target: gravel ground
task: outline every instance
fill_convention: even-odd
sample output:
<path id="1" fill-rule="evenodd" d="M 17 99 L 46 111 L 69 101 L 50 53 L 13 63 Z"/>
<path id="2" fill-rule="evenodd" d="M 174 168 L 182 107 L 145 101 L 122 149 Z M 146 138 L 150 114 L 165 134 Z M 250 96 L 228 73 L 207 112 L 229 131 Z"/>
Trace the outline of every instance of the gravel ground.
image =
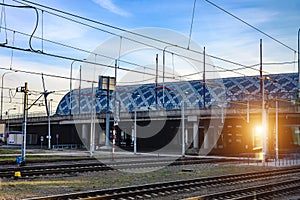
<path id="1" fill-rule="evenodd" d="M 2 179 L 0 183 L 0 199 L 20 199 L 32 197 L 43 196 L 66 193 L 100 189 L 143 184 L 168 181 L 182 179 L 190 179 L 199 177 L 216 176 L 224 174 L 246 173 L 247 172 L 264 170 L 269 169 L 273 169 L 271 167 L 247 166 L 243 165 L 221 164 L 205 164 L 201 165 L 191 165 L 167 167 L 159 170 L 143 173 L 143 170 L 132 169 L 128 172 L 114 171 L 80 173 L 65 175 L 61 175 L 29 178 L 23 177 L 17 180 L 11 179 Z M 170 197 L 172 199 L 176 199 L 184 196 L 185 195 L 176 194 Z M 183 169 L 190 169 L 187 171 L 183 171 Z"/>

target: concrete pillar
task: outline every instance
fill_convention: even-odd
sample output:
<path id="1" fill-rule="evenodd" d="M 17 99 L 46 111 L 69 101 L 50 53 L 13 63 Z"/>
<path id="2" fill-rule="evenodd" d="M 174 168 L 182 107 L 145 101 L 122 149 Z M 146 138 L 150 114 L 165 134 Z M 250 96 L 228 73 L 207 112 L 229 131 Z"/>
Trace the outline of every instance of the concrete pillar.
<path id="1" fill-rule="evenodd" d="M 198 128 L 198 124 L 199 123 L 195 122 L 193 124 L 193 148 L 194 148 L 198 149 L 199 147 L 199 139 Z"/>
<path id="2" fill-rule="evenodd" d="M 125 138 L 125 134 L 123 130 L 121 130 L 120 138 L 121 136 L 120 141 L 124 141 L 122 142 L 126 141 Z"/>
<path id="3" fill-rule="evenodd" d="M 96 128 L 95 131 L 94 135 L 95 133 L 94 138 L 95 138 L 94 143 L 96 150 L 99 149 L 100 145 L 100 137 L 99 132 Z"/>
<path id="4" fill-rule="evenodd" d="M 216 149 L 218 149 L 218 141 L 221 134 L 222 128 L 224 127 L 220 126 L 222 127 L 218 126 L 216 126 L 214 132 L 214 136 L 213 141 L 215 150 Z"/>
<path id="5" fill-rule="evenodd" d="M 89 133 L 90 135 L 89 130 L 89 126 L 86 124 L 82 124 L 82 141 L 84 145 L 88 148 L 89 148 Z"/>
<path id="6" fill-rule="evenodd" d="M 106 135 L 106 134 L 105 130 L 101 130 L 101 134 L 100 132 L 101 136 L 101 140 L 100 138 L 101 144 L 105 145 Z"/>
<path id="7" fill-rule="evenodd" d="M 131 133 L 131 140 L 134 141 L 134 126 L 132 126 Z"/>
<path id="8" fill-rule="evenodd" d="M 188 128 L 185 128 L 185 144 L 188 144 L 189 142 L 189 137 L 188 139 L 189 135 L 188 132 Z"/>
<path id="9" fill-rule="evenodd" d="M 204 128 L 204 136 L 203 147 L 204 149 L 208 149 L 209 147 L 209 137 L 208 132 L 209 132 L 207 128 Z"/>

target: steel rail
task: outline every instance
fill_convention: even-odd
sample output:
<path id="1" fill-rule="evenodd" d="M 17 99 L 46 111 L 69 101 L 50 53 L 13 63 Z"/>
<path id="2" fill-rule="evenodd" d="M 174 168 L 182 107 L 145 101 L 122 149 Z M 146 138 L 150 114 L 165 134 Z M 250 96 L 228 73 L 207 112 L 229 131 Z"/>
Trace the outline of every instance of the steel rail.
<path id="1" fill-rule="evenodd" d="M 80 173 L 92 171 L 105 171 L 117 169 L 120 170 L 124 169 L 160 167 L 168 165 L 171 166 L 199 164 L 225 162 L 231 161 L 232 160 L 218 159 L 200 159 L 202 160 L 194 159 L 181 159 L 176 161 L 172 160 L 162 159 L 164 160 L 155 160 L 157 161 L 152 160 L 128 162 L 120 162 L 102 163 L 99 161 L 94 162 L 78 163 L 65 164 L 53 165 L 46 165 L 26 166 L 18 167 L 0 168 L 0 178 L 5 178 L 13 177 L 16 171 L 20 171 L 22 177 L 38 176 L 45 175 L 61 174 L 76 173 Z"/>
<path id="2" fill-rule="evenodd" d="M 271 197 L 284 195 L 288 193 L 294 193 L 295 191 L 300 192 L 300 179 L 293 179 L 295 180 L 291 180 L 283 181 L 271 184 L 267 184 L 239 189 L 211 194 L 188 198 L 185 200 L 198 200 L 213 199 L 217 200 L 218 199 L 224 199 L 224 197 L 227 199 L 234 199 L 236 200 L 253 199 Z"/>
<path id="3" fill-rule="evenodd" d="M 213 185 L 226 185 L 239 182 L 239 181 L 252 180 L 252 181 L 268 177 L 274 177 L 283 176 L 289 174 L 299 173 L 300 169 L 297 167 L 292 167 L 283 169 L 260 172 L 253 172 L 244 174 L 226 175 L 213 177 L 192 179 L 188 180 L 182 180 L 149 184 L 116 188 L 90 191 L 57 195 L 48 196 L 44 197 L 38 197 L 27 199 L 30 200 L 48 200 L 81 199 L 89 200 L 102 199 L 108 199 L 131 198 L 149 198 L 153 196 L 162 196 L 173 193 L 177 191 L 190 191 L 190 188 L 201 189 L 201 187 L 205 187 Z"/>

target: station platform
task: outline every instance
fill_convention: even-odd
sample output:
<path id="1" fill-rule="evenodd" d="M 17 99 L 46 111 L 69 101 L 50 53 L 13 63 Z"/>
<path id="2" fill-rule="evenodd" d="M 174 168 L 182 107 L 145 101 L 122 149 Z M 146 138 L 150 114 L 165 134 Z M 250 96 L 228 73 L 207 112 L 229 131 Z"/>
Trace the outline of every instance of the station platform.
<path id="1" fill-rule="evenodd" d="M 116 151 L 113 155 L 111 149 L 99 149 L 93 152 L 93 156 L 91 157 L 90 152 L 86 150 L 78 149 L 61 149 L 63 150 L 52 149 L 48 150 L 48 149 L 33 148 L 29 149 L 26 149 L 26 156 L 30 156 L 53 157 L 81 157 L 100 159 L 106 160 L 108 163 L 113 157 L 116 162 L 121 161 L 124 159 L 131 159 L 135 160 L 140 159 L 156 159 L 167 159 L 167 158 L 175 160 L 182 157 L 181 153 L 176 152 L 158 153 L 148 153 L 138 152 L 135 154 L 130 151 Z M 254 157 L 248 157 L 243 155 L 239 156 L 219 156 L 197 155 L 185 155 L 184 157 L 188 158 L 222 159 L 226 160 L 227 159 L 232 161 L 236 164 L 244 165 L 261 166 L 277 167 L 294 166 L 300 165 L 300 154 L 288 154 L 283 156 L 282 156 L 277 160 L 273 159 L 269 159 L 268 162 L 262 162 L 262 160 Z M 21 152 L 20 148 L 14 148 L 15 153 L 0 154 L 0 158 L 9 157 L 15 157 L 20 156 Z M 0 149 L 6 149 L 3 145 Z"/>

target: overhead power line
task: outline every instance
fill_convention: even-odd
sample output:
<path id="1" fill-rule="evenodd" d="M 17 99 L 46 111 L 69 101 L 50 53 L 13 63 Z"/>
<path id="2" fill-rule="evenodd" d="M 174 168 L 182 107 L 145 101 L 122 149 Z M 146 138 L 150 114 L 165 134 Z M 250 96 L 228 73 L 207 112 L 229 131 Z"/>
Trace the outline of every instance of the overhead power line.
<path id="1" fill-rule="evenodd" d="M 92 52 L 87 50 L 65 44 L 36 36 L 33 36 L 33 38 L 46 41 L 47 42 L 60 46 L 67 48 L 73 49 L 79 51 L 86 53 L 93 54 L 96 56 L 98 56 L 114 60 L 115 58 L 101 54 Z M 246 76 L 245 74 L 238 72 L 237 71 L 237 70 L 241 70 L 249 68 L 251 68 L 255 71 L 259 71 L 260 70 L 230 61 L 221 59 L 223 58 L 218 58 L 214 56 L 210 55 L 206 55 L 220 60 L 222 60 L 225 62 L 231 63 L 231 64 L 240 66 L 239 68 L 235 69 L 227 69 L 223 67 L 219 67 L 219 66 L 208 63 L 205 64 L 212 67 L 214 67 L 219 68 L 226 71 L 230 71 L 239 75 Z M 155 70 L 154 69 L 146 66 L 140 65 L 136 63 L 130 62 L 122 59 L 118 59 L 118 61 L 127 64 L 134 66 L 140 67 L 151 70 Z M 180 55 L 176 53 L 172 52 L 169 52 L 177 56 L 201 63 L 203 63 L 202 61 L 194 58 L 189 57 L 184 55 Z M 29 37 L 30 35 L 19 31 L 8 28 L 0 27 L 2 28 L 9 31 L 13 32 L 15 34 L 17 33 Z M 14 46 L 3 45 L 3 47 L 6 47 L 18 50 L 31 52 L 31 49 L 13 48 Z M 36 53 L 42 54 L 46 55 L 47 53 L 46 52 L 36 51 Z M 60 55 L 56 56 L 61 58 L 64 56 Z M 169 72 L 165 72 L 168 74 L 172 75 L 174 75 Z M 75 57 L 74 60 L 76 60 Z"/>
<path id="2" fill-rule="evenodd" d="M 195 11 L 196 4 L 196 0 L 194 0 L 193 9 L 192 14 L 192 18 L 190 27 L 189 38 L 188 45 L 187 49 L 189 49 L 190 41 L 191 41 L 192 31 L 194 19 Z"/>
<path id="3" fill-rule="evenodd" d="M 231 16 L 245 24 L 250 27 L 261 33 L 271 39 L 287 48 L 293 51 L 293 52 L 297 52 L 296 50 L 292 48 L 275 38 L 268 34 L 256 27 L 252 25 L 244 20 L 240 18 L 228 11 L 219 6 L 212 2 L 208 0 L 204 0 L 207 2 L 217 8 Z"/>
<path id="4" fill-rule="evenodd" d="M 191 49 L 187 49 L 183 47 L 173 44 L 154 38 L 137 33 L 123 29 L 110 25 L 90 19 L 83 17 L 70 13 L 53 8 L 39 4 L 35 3 L 25 0 L 20 0 L 22 1 L 33 4 L 33 5 L 38 6 L 58 12 L 74 17 L 95 23 L 112 28 L 135 35 L 151 40 L 169 45 L 189 51 L 200 54 L 203 54 L 203 52 L 196 51 Z M 122 36 L 119 35 L 109 31 L 101 29 L 92 25 L 77 21 L 78 20 L 71 19 L 64 16 L 53 13 L 54 12 L 44 11 L 48 13 L 67 20 L 95 29 L 112 35 L 121 37 L 128 40 L 159 50 L 164 50 L 160 48 L 128 37 Z M 244 69 L 249 68 L 249 67 L 239 63 L 215 56 L 207 54 L 205 55 L 208 57 L 235 65 L 242 67 L 239 69 L 246 68 Z M 197 59 L 175 53 L 168 50 L 165 51 L 168 52 L 178 56 L 198 62 L 202 63 L 203 62 Z M 239 75 L 245 76 L 247 75 L 239 72 L 236 72 L 236 70 L 228 69 L 228 71 L 230 71 Z M 206 63 L 208 64 L 207 65 L 227 70 L 224 68 L 220 67 Z M 123 62 L 132 65 L 132 63 L 126 62 L 127 61 Z M 17 0 L 13 0 L 16 2 L 21 3 Z M 258 71 L 258 70 L 253 68 L 253 70 Z M 100 55 L 100 56 L 107 57 L 107 56 Z M 135 64 L 134 65 L 140 66 L 141 65 Z M 124 61 L 120 60 L 118 61 L 122 62 Z M 26 5 L 28 4 L 20 3 Z M 84 50 L 82 50 L 86 52 L 88 51 Z M 80 48 L 76 48 L 77 50 Z"/>
<path id="5" fill-rule="evenodd" d="M 83 17 L 70 13 L 46 6 L 35 3 L 25 0 L 20 0 L 26 2 L 43 7 L 49 9 L 69 15 L 82 19 L 106 26 L 129 33 L 140 36 L 141 37 L 145 37 L 149 39 L 164 43 L 165 44 L 170 44 L 166 42 L 159 40 L 155 38 L 152 38 L 148 36 L 141 35 L 141 34 L 130 31 L 117 27 L 110 25 L 104 24 L 104 23 L 93 20 Z M 243 76 L 247 75 L 239 72 L 236 72 L 237 70 L 250 69 L 258 71 L 258 69 L 256 69 L 252 66 L 246 66 L 242 64 L 224 59 L 222 58 L 211 55 L 206 55 L 206 56 L 226 62 L 235 65 L 240 66 L 240 68 L 236 69 L 227 69 L 213 65 L 211 65 L 211 66 L 223 69 L 224 70 L 233 72 Z M 52 13 L 48 11 L 45 11 L 56 16 L 65 18 L 66 19 L 92 28 L 96 28 L 98 30 L 107 32 L 107 33 L 119 36 L 123 38 L 126 38 L 123 36 L 121 36 L 111 32 L 104 30 L 98 28 L 82 22 L 77 21 L 73 19 L 67 18 L 63 16 Z M 59 55 L 49 54 L 41 52 L 37 52 L 40 53 L 47 54 L 48 56 L 52 56 L 64 59 L 75 60 L 81 61 L 83 60 L 74 59 Z M 193 50 L 188 50 L 196 53 L 202 54 L 204 53 L 200 52 Z M 178 48 L 182 48 L 186 50 L 187 50 L 186 48 L 182 47 L 172 44 L 174 46 Z M 191 58 L 185 58 L 190 59 L 200 62 L 202 61 Z M 130 38 L 133 41 L 140 43 L 142 42 L 135 40 L 134 40 Z M 70 48 L 74 48 L 78 50 L 80 48 L 72 47 Z M 160 48 L 152 46 L 151 47 L 158 49 Z M 21 3 L 17 0 L 13 0 L 16 2 Z M 126 69 L 126 71 L 131 71 L 133 70 Z M 173 52 L 170 53 L 177 55 L 177 54 Z M 71 47 L 67 45 L 63 45 L 64 46 L 68 46 L 69 48 Z M 18 49 L 21 50 L 25 50 L 26 52 L 26 49 Z M 148 46 L 150 45 L 148 44 L 143 44 Z M 185 56 L 179 55 L 178 56 L 184 57 Z M 263 72 L 268 74 L 270 73 L 268 72 Z M 88 51 L 84 50 L 82 50 L 86 52 Z M 113 67 L 111 66 L 106 66 L 109 67 Z M 138 73 L 140 72 L 134 71 Z M 57 44 L 59 43 L 54 42 Z M 43 37 L 42 40 L 44 40 Z M 8 47 L 11 48 L 13 47 Z"/>
<path id="6" fill-rule="evenodd" d="M 124 32 L 144 38 L 161 43 L 168 45 L 172 45 L 172 46 L 196 53 L 203 55 L 202 54 L 204 53 L 194 50 L 190 49 L 186 49 L 185 47 L 180 46 L 155 38 L 138 33 L 108 24 L 84 17 L 71 13 L 54 8 L 36 3 L 32 2 L 28 0 L 13 0 L 13 1 L 26 5 L 28 4 L 23 3 L 20 2 L 20 1 L 24 2 L 47 9 L 60 13 L 63 13 L 64 15 L 68 15 L 79 19 L 87 21 L 107 27 Z M 117 36 L 121 37 L 140 44 L 156 49 L 160 50 L 164 50 L 162 49 L 157 47 L 149 44 L 144 43 L 140 41 L 113 33 L 109 31 L 101 29 L 98 28 L 82 22 L 72 19 L 47 11 L 48 13 L 71 21 L 83 25 Z M 214 67 L 220 68 L 224 70 L 227 70 L 240 75 L 247 76 L 247 75 L 236 71 L 238 70 L 251 69 L 256 71 L 260 71 L 252 66 L 248 66 L 232 61 L 212 55 L 206 54 L 207 57 L 218 60 L 235 65 L 240 66 L 240 68 L 234 69 L 226 69 L 223 67 L 216 66 L 212 65 Z M 166 50 L 166 52 L 169 52 L 178 56 L 179 56 L 196 61 L 201 63 L 201 61 L 196 59 L 177 54 Z M 255 27 L 252 28 L 254 28 L 266 35 L 272 38 L 276 41 L 287 47 L 289 47 L 276 39 L 261 31 Z M 252 25 L 237 17 L 233 15 L 236 18 L 240 20 L 248 25 L 252 27 Z M 194 2 L 193 12 L 194 12 L 196 0 Z M 264 73 L 269 74 L 270 74 L 270 72 L 264 71 Z M 208 1 L 206 2 L 213 3 L 209 1 Z M 219 7 L 217 7 L 221 9 L 223 8 Z M 228 11 L 228 14 L 232 14 L 230 13 Z M 225 9 L 224 12 L 227 12 Z"/>
<path id="7" fill-rule="evenodd" d="M 166 45 L 174 46 L 174 47 L 185 50 L 202 55 L 203 55 L 203 51 L 198 51 L 181 46 L 152 37 L 135 32 L 122 28 L 108 24 L 84 17 L 71 13 L 54 8 L 26 0 L 12 0 L 14 1 L 21 4 L 26 5 L 24 2 L 37 6 L 41 7 L 41 8 L 50 10 L 77 18 L 86 21 L 94 23 L 103 26 L 126 33 L 140 37 L 146 39 L 160 43 Z M 140 41 L 114 33 L 110 31 L 104 30 L 94 26 L 72 19 L 66 17 L 61 15 L 59 15 L 49 11 L 44 11 L 46 12 L 53 15 L 75 22 L 79 24 L 87 26 L 104 32 L 115 36 L 121 37 L 128 40 L 147 46 L 155 49 L 163 51 L 165 49 L 159 47 L 144 43 Z M 206 56 L 214 59 L 229 63 L 235 65 L 244 67 L 248 67 L 242 64 L 212 55 L 206 54 Z M 176 54 L 176 53 L 166 50 L 166 52 L 172 53 Z M 177 56 L 181 56 L 183 55 L 179 55 Z"/>
<path id="8" fill-rule="evenodd" d="M 31 43 L 32 43 L 32 39 L 37 29 L 39 20 L 39 16 L 37 8 L 33 7 L 34 6 L 27 5 L 21 6 L 8 4 L 2 3 L 0 3 L 0 5 L 5 6 L 17 8 L 26 9 L 33 9 L 35 11 L 36 15 L 36 22 L 33 30 L 30 36 L 29 41 L 29 46 L 32 51 L 37 51 L 37 52 L 40 50 L 34 50 Z M 5 23 L 5 29 L 6 27 L 6 21 Z"/>

